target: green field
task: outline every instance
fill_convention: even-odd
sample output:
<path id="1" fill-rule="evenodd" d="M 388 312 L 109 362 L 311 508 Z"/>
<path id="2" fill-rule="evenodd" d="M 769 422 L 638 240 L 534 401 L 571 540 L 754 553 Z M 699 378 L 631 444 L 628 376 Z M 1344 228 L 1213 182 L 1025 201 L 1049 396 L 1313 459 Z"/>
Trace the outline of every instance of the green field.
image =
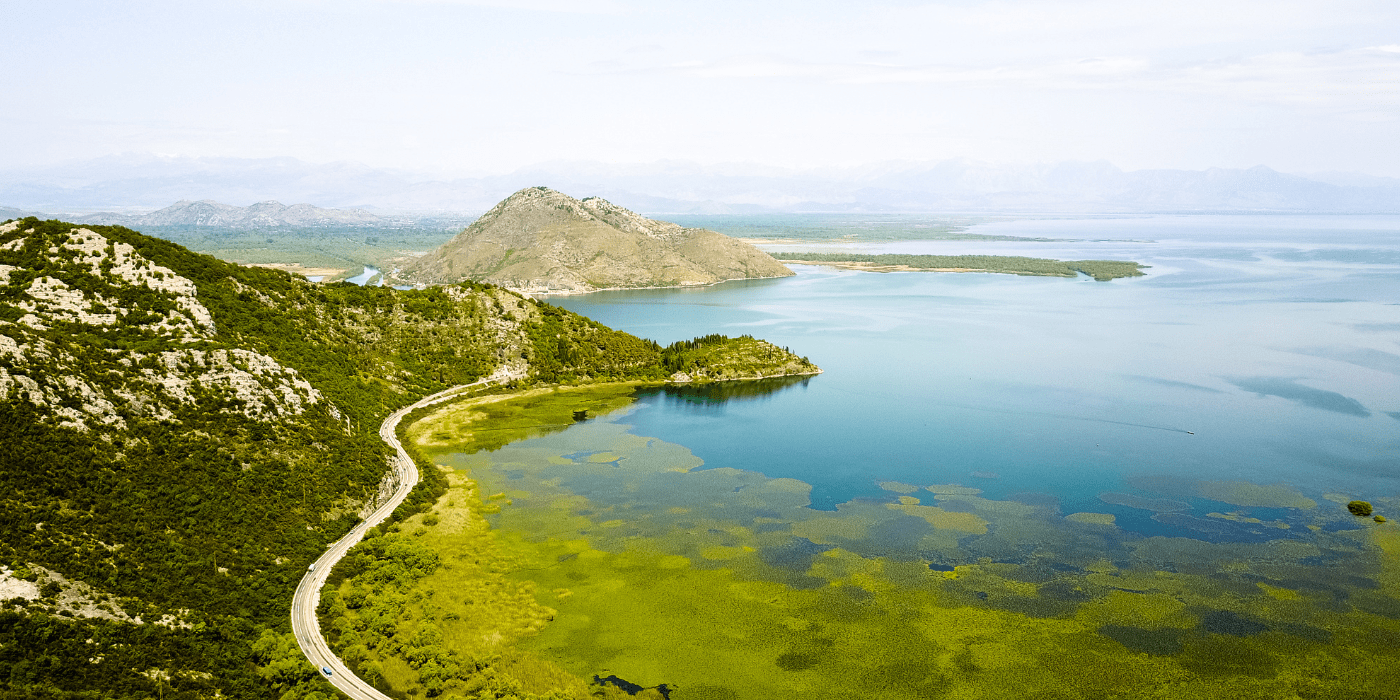
<path id="1" fill-rule="evenodd" d="M 202 227 L 148 227 L 144 233 L 170 240 L 197 252 L 208 254 L 226 261 L 246 265 L 299 264 L 307 268 L 327 268 L 345 270 L 342 274 L 330 277 L 326 281 L 354 276 L 366 265 L 385 271 L 400 267 L 417 255 L 431 251 L 451 239 L 463 226 L 454 221 L 437 226 L 328 228 L 284 228 L 249 230 Z"/>

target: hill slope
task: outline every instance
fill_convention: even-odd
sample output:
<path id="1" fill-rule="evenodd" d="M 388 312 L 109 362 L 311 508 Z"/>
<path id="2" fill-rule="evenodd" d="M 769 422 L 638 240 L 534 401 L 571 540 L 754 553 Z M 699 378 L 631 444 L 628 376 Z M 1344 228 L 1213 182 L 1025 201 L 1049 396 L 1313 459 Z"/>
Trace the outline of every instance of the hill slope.
<path id="1" fill-rule="evenodd" d="M 286 620 L 293 589 L 305 567 L 391 488 L 377 425 L 390 411 L 440 389 L 495 374 L 525 375 L 528 381 L 666 378 L 691 363 L 688 347 L 666 348 L 496 287 L 472 284 L 406 291 L 341 284 L 315 285 L 280 271 L 236 266 L 121 227 L 84 226 L 31 219 L 0 224 L 0 697 L 302 697 L 322 684 L 291 641 Z M 815 368 L 783 351 L 740 357 L 758 375 L 784 367 Z"/>
<path id="2" fill-rule="evenodd" d="M 683 228 L 675 224 L 648 219 L 596 197 L 579 200 L 547 188 L 526 188 L 503 200 L 451 241 L 398 273 L 401 280 L 415 283 L 438 284 L 473 279 L 528 292 L 586 292 L 600 289 L 703 285 L 728 280 L 790 276 L 794 274 L 770 256 L 745 243 L 708 230 Z"/>

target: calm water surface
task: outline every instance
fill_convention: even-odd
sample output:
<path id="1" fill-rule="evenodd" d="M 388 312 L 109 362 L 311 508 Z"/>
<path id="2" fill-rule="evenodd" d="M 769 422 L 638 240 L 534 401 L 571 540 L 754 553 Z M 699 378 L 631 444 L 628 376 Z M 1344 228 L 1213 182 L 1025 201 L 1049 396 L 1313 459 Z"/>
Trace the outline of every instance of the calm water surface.
<path id="1" fill-rule="evenodd" d="M 732 467 L 811 482 L 816 509 L 883 493 L 877 482 L 962 483 L 996 499 L 1033 491 L 1061 499 L 1061 511 L 1114 511 L 1123 527 L 1159 533 L 1171 528 L 1143 516 L 1152 512 L 1102 503 L 1098 493 L 1132 490 L 1123 477 L 1151 473 L 1292 485 L 1315 496 L 1332 490 L 1378 497 L 1396 495 L 1400 455 L 1400 217 L 1291 217 L 1223 216 L 1005 222 L 972 227 L 973 233 L 1090 240 L 1046 243 L 938 241 L 800 246 L 807 250 L 847 249 L 862 252 L 1022 254 L 1067 259 L 1133 259 L 1152 266 L 1147 277 L 1106 282 L 980 274 L 912 273 L 874 274 L 796 265 L 797 278 L 718 285 L 707 289 L 612 292 L 550 300 L 613 327 L 666 342 L 707 333 L 752 334 L 804 353 L 825 370 L 823 375 L 755 400 L 725 401 L 685 392 L 651 392 L 628 419 L 638 433 L 685 445 L 710 467 Z"/>
<path id="2" fill-rule="evenodd" d="M 535 400 L 590 412 L 581 423 L 549 423 L 537 437 L 486 450 L 451 441 L 477 428 L 423 419 L 434 459 L 464 472 L 491 498 L 486 518 L 499 546 L 521 563 L 506 575 L 527 582 L 555 617 L 520 646 L 584 678 L 619 678 L 643 687 L 667 686 L 673 700 L 953 697 L 1202 697 L 1388 697 L 1400 679 L 1400 527 L 1347 514 L 1346 501 L 1363 497 L 1392 519 L 1400 507 L 1400 217 L 1141 217 L 989 222 L 968 232 L 1058 241 L 913 241 L 889 234 L 889 216 L 874 226 L 886 241 L 860 241 L 872 227 L 852 216 L 818 220 L 823 232 L 848 230 L 856 241 L 804 245 L 814 251 L 988 253 L 1067 259 L 1133 259 L 1151 266 L 1146 277 L 1110 281 L 954 273 L 860 273 L 798 265 L 798 276 L 690 290 L 629 291 L 549 300 L 609 325 L 665 342 L 714 333 L 763 337 L 812 358 L 826 373 L 813 378 L 646 390 L 624 408 L 625 396 L 562 392 Z M 473 596 L 472 588 L 447 588 L 441 596 Z"/>
<path id="3" fill-rule="evenodd" d="M 502 506 L 486 519 L 526 564 L 516 572 L 558 616 L 522 646 L 583 677 L 611 675 L 687 698 L 1134 697 L 1242 698 L 1384 696 L 1400 679 L 1400 527 L 1348 514 L 1349 499 L 1369 499 L 1382 516 L 1400 517 L 1400 217 L 1255 217 L 1235 216 L 1013 221 L 973 226 L 971 233 L 1074 240 L 850 242 L 806 245 L 806 249 L 1132 259 L 1151 266 L 1146 277 L 1108 281 L 981 274 L 850 272 L 800 265 L 796 277 L 695 289 L 603 293 L 550 300 L 608 325 L 665 343 L 714 332 L 762 337 L 811 357 L 826 373 L 807 379 L 645 390 L 630 406 L 489 452 L 441 443 L 430 450 L 437 461 L 463 470 Z"/>

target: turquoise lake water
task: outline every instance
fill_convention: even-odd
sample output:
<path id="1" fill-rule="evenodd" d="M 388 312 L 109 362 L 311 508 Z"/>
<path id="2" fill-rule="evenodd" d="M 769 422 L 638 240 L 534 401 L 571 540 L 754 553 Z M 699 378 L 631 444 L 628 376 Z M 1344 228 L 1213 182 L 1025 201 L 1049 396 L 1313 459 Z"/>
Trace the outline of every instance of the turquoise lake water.
<path id="1" fill-rule="evenodd" d="M 432 459 L 461 471 L 492 504 L 483 512 L 494 534 L 527 562 L 509 575 L 529 584 L 554 620 L 520 645 L 576 675 L 671 689 L 673 700 L 726 698 L 1127 697 L 1245 698 L 1390 696 L 1400 679 L 1400 265 L 1400 217 L 1168 216 L 994 221 L 971 226 L 965 233 L 1054 240 L 915 240 L 890 217 L 807 216 L 747 223 L 730 216 L 686 223 L 797 237 L 805 232 L 854 237 L 838 243 L 763 243 L 770 250 L 1026 255 L 1063 259 L 1130 259 L 1152 266 L 1145 277 L 1110 281 L 965 273 L 866 273 L 803 265 L 792 278 L 728 283 L 701 289 L 610 292 L 548 300 L 598 321 L 663 343 L 713 333 L 762 337 L 807 356 L 826 371 L 820 376 L 639 390 L 632 404 L 606 390 L 550 394 L 586 418 L 492 450 L 443 442 Z M 1377 519 L 1349 513 L 1352 498 L 1373 502 Z"/>
<path id="2" fill-rule="evenodd" d="M 730 467 L 809 482 L 813 509 L 830 510 L 851 500 L 891 498 L 879 483 L 959 484 L 980 489 L 984 498 L 1057 505 L 1060 512 L 1112 512 L 1125 532 L 1237 541 L 1306 536 L 1306 531 L 1212 528 L 1123 501 L 1117 494 L 1189 503 L 1192 514 L 1239 508 L 1169 486 L 1200 479 L 1288 485 L 1319 501 L 1329 492 L 1379 501 L 1400 492 L 1400 216 L 1154 216 L 1150 217 L 1003 221 L 973 226 L 968 233 L 1062 239 L 1054 242 L 986 241 L 880 241 L 763 245 L 769 250 L 1025 255 L 1065 259 L 1132 259 L 1151 266 L 1146 277 L 1111 281 L 962 273 L 866 273 L 796 265 L 794 278 L 728 283 L 702 289 L 613 292 L 547 299 L 557 305 L 663 344 L 708 333 L 751 334 L 806 355 L 826 373 L 763 393 L 727 398 L 715 389 L 650 390 L 624 419 L 632 433 L 682 445 L 704 461 L 703 469 Z M 823 223 L 861 234 L 860 217 L 846 216 Z M 1268 520 L 1286 510 L 1254 506 L 1247 515 Z"/>

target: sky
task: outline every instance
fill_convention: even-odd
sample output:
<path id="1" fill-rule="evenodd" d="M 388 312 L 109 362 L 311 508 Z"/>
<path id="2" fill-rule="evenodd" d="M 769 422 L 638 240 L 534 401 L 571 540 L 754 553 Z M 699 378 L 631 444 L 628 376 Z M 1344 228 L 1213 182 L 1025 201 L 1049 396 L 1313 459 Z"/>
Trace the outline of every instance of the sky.
<path id="1" fill-rule="evenodd" d="M 0 55 L 0 91 L 10 98 L 0 117 L 0 162 L 12 167 L 135 152 L 194 157 L 293 157 L 312 162 L 346 161 L 441 175 L 488 175 L 547 161 L 746 163 L 799 169 L 848 168 L 889 161 L 936 161 L 953 158 L 1010 163 L 1106 160 L 1125 169 L 1269 166 L 1292 173 L 1335 171 L 1400 177 L 1400 3 L 1393 0 L 1009 0 L 929 2 L 670 2 L 626 0 L 280 0 L 263 2 L 7 1 L 3 5 L 5 43 Z"/>

